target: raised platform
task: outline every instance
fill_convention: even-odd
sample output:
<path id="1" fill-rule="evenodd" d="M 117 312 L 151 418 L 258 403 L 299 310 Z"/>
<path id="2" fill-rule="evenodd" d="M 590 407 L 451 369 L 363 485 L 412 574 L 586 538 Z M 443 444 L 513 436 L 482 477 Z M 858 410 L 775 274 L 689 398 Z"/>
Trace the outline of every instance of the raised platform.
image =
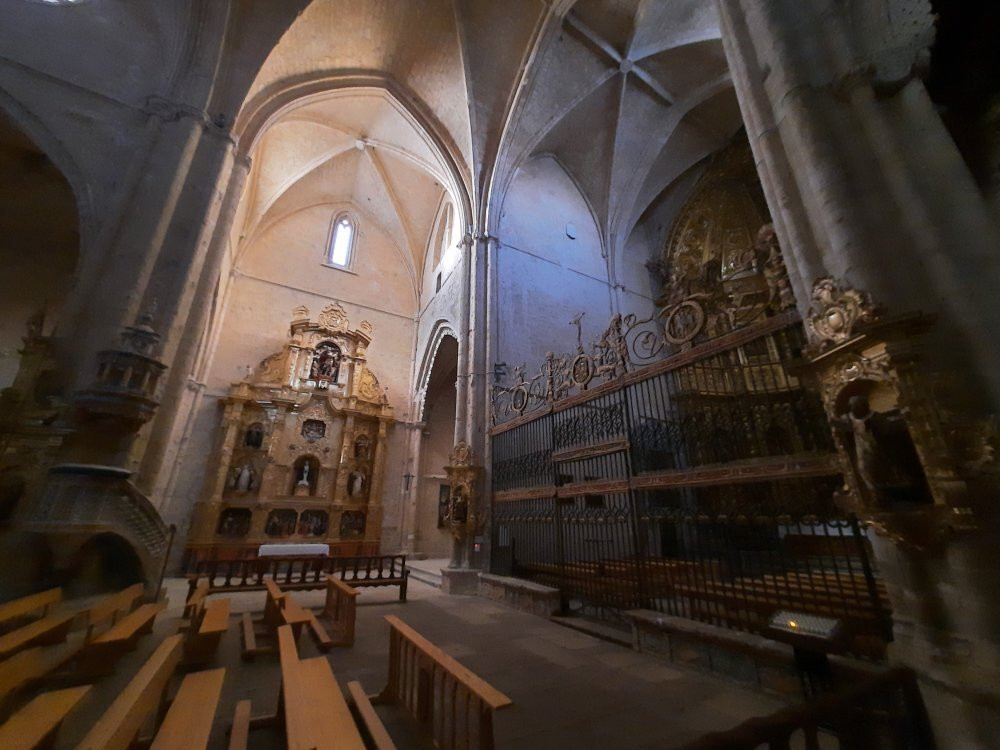
<path id="1" fill-rule="evenodd" d="M 479 573 L 479 595 L 507 605 L 515 609 L 545 617 L 551 617 L 560 611 L 560 595 L 557 589 L 521 579 L 485 573 Z"/>

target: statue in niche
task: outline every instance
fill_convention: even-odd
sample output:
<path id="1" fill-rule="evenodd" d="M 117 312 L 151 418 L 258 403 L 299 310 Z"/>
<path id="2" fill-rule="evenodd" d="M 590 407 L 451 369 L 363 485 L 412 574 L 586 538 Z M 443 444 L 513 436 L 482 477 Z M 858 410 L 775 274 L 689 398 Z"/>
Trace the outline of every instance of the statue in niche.
<path id="1" fill-rule="evenodd" d="M 246 492 L 254 488 L 255 484 L 255 473 L 249 461 L 242 464 L 234 468 L 232 475 L 230 479 L 229 488 L 241 492 Z"/>
<path id="2" fill-rule="evenodd" d="M 271 510 L 265 525 L 265 535 L 273 537 L 287 537 L 295 533 L 296 528 L 297 514 L 294 510 L 289 509 Z"/>
<path id="3" fill-rule="evenodd" d="M 365 474 L 357 470 L 350 473 L 348 480 L 348 495 L 352 497 L 360 496 L 364 492 L 366 481 Z"/>
<path id="4" fill-rule="evenodd" d="M 297 483 L 300 486 L 309 486 L 309 461 L 304 461 L 302 465 L 302 472 L 299 479 Z"/>
<path id="5" fill-rule="evenodd" d="M 311 510 L 307 510 L 300 515 L 298 523 L 297 533 L 302 536 L 312 536 L 317 537 L 326 535 L 328 527 L 328 515 L 325 511 Z"/>
<path id="6" fill-rule="evenodd" d="M 264 433 L 262 424 L 258 422 L 251 425 L 247 428 L 244 439 L 244 446 L 251 448 L 258 449 L 262 446 Z"/>
<path id="7" fill-rule="evenodd" d="M 336 382 L 338 377 L 341 354 L 339 347 L 329 342 L 321 342 L 315 349 L 311 366 L 309 380 L 324 381 Z"/>
<path id="8" fill-rule="evenodd" d="M 888 509 L 903 503 L 928 503 L 933 502 L 919 458 L 901 411 L 897 408 L 887 412 L 874 412 L 865 396 L 857 395 L 848 399 L 848 412 L 834 420 L 834 425 L 842 431 L 861 490 L 872 507 Z"/>
<path id="9" fill-rule="evenodd" d="M 251 517 L 251 510 L 243 508 L 231 508 L 224 510 L 220 517 L 216 532 L 218 535 L 230 538 L 238 538 L 246 536 L 250 529 Z"/>
<path id="10" fill-rule="evenodd" d="M 343 512 L 341 516 L 340 529 L 340 539 L 355 539 L 363 537 L 365 531 L 366 521 L 366 514 L 362 511 L 355 511 L 349 510 Z"/>
<path id="11" fill-rule="evenodd" d="M 354 458 L 360 461 L 364 461 L 369 459 L 371 441 L 368 435 L 364 435 L 364 434 L 357 437 L 354 444 Z"/>

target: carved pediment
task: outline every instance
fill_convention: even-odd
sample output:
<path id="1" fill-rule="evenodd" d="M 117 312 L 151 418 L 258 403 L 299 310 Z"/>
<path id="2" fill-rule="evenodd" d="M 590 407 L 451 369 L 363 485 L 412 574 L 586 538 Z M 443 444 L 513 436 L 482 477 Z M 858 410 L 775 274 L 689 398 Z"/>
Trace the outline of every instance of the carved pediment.
<path id="1" fill-rule="evenodd" d="M 876 317 L 876 310 L 869 296 L 850 287 L 838 285 L 831 277 L 822 277 L 814 283 L 812 294 L 813 312 L 806 321 L 807 330 L 813 346 L 822 351 L 848 340 L 855 335 L 858 324 L 875 321 Z"/>

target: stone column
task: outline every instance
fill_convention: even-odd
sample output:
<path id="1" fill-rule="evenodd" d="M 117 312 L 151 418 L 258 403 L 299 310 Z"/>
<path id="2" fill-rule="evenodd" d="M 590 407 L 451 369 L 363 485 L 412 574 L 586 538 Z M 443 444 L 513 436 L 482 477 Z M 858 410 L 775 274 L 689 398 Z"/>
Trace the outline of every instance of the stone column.
<path id="1" fill-rule="evenodd" d="M 891 315 L 924 311 L 937 317 L 922 346 L 921 374 L 956 373 L 961 383 L 954 406 L 980 411 L 1000 408 L 1000 349 L 993 340 L 1000 327 L 1000 307 L 994 298 L 1000 285 L 1000 233 L 987 205 L 915 73 L 934 34 L 928 7 L 903 16 L 902 3 L 890 2 L 874 14 L 870 3 L 833 0 L 717 0 L 723 41 L 743 116 L 801 312 L 807 313 L 814 279 L 827 275 L 870 295 Z M 895 637 L 889 656 L 916 669 L 942 747 L 989 747 L 1000 729 L 1000 680 L 1000 590 L 995 572 L 1000 526 L 993 494 L 973 510 L 979 530 L 921 548 L 881 536 L 874 539 L 875 555 L 894 607 Z"/>
<path id="2" fill-rule="evenodd" d="M 184 279 L 188 282 L 181 290 L 182 312 L 176 319 L 175 335 L 172 339 L 173 365 L 166 380 L 161 397 L 161 408 L 147 433 L 138 479 L 140 485 L 146 488 L 153 501 L 161 505 L 171 494 L 174 472 L 164 468 L 177 465 L 181 446 L 190 417 L 200 406 L 202 390 L 192 398 L 185 398 L 197 360 L 203 336 L 207 335 L 207 327 L 216 293 L 218 281 L 216 272 L 226 251 L 231 225 L 249 170 L 249 160 L 237 155 L 233 159 L 222 205 L 203 262 L 190 264 Z"/>
<path id="3" fill-rule="evenodd" d="M 454 442 L 464 441 L 468 426 L 468 413 L 470 401 L 470 373 L 472 341 L 472 306 L 471 297 L 474 273 L 473 250 L 477 242 L 471 234 L 466 234 L 460 244 L 462 251 L 462 289 L 460 299 L 460 311 L 458 325 L 458 342 L 456 392 L 456 415 L 454 433 Z"/>
<path id="4" fill-rule="evenodd" d="M 957 367 L 971 369 L 985 398 L 979 399 L 1000 409 L 1000 349 L 992 345 L 990 332 L 1000 327 L 1000 307 L 991 299 L 1000 284 L 1000 265 L 994 262 L 1000 235 L 987 206 L 919 80 L 911 76 L 915 64 L 925 55 L 929 40 L 922 37 L 901 52 L 898 31 L 890 28 L 891 20 L 860 22 L 860 5 L 826 0 L 775 0 L 765 3 L 748 0 L 718 0 L 723 41 L 750 140 L 801 311 L 807 311 L 814 279 L 827 275 L 871 295 L 892 314 L 922 310 L 939 316 L 931 335 L 932 367 L 944 371 Z M 932 20 L 909 19 L 918 28 Z"/>
<path id="5" fill-rule="evenodd" d="M 419 542 L 417 525 L 419 490 L 421 486 L 420 468 L 423 431 L 426 427 L 426 422 L 413 422 L 405 425 L 408 432 L 407 439 L 407 457 L 405 473 L 412 475 L 409 489 L 403 484 L 402 497 L 401 527 L 400 531 L 402 547 L 405 554 L 412 555 L 418 551 L 417 547 Z"/>

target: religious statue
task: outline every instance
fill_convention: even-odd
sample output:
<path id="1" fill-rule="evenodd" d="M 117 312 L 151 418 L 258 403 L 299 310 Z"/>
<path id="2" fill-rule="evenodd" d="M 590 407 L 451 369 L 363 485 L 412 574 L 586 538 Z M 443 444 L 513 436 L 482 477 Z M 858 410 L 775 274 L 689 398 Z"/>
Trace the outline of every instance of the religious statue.
<path id="1" fill-rule="evenodd" d="M 361 495 L 363 493 L 365 486 L 365 476 L 362 472 L 354 471 L 350 473 L 348 480 L 348 494 L 353 497 Z"/>
<path id="2" fill-rule="evenodd" d="M 370 438 L 366 435 L 362 434 L 355 439 L 354 446 L 354 459 L 363 461 L 368 460 L 370 449 Z"/>
<path id="3" fill-rule="evenodd" d="M 848 402 L 848 412 L 834 420 L 835 425 L 844 433 L 854 469 L 863 494 L 873 507 L 887 508 L 898 502 L 933 502 L 920 461 L 901 411 L 897 409 L 887 412 L 874 412 L 865 396 L 852 396 Z"/>
<path id="4" fill-rule="evenodd" d="M 230 488 L 242 492 L 246 492 L 253 488 L 254 484 L 254 472 L 250 463 L 245 463 L 234 469 L 232 477 L 230 481 Z"/>
<path id="5" fill-rule="evenodd" d="M 335 381 L 338 375 L 340 360 L 340 351 L 337 346 L 325 341 L 317 346 L 313 358 L 310 371 L 309 379 L 318 381 L 323 380 Z"/>
<path id="6" fill-rule="evenodd" d="M 302 469 L 302 473 L 298 482 L 296 483 L 300 486 L 309 486 L 309 461 L 303 461 Z"/>
<path id="7" fill-rule="evenodd" d="M 755 248 L 762 267 L 770 298 L 769 303 L 775 309 L 780 311 L 794 307 L 796 303 L 775 231 L 772 223 L 767 223 L 760 228 L 755 243 Z"/>

